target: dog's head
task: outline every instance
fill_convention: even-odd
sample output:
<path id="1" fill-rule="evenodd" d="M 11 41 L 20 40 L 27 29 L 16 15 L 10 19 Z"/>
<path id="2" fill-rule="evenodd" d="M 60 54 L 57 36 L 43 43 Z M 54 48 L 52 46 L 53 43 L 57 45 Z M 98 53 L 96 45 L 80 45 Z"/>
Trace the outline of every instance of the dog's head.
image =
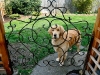
<path id="1" fill-rule="evenodd" d="M 58 25 L 54 25 L 50 27 L 48 31 L 51 35 L 53 39 L 57 39 L 61 37 L 59 36 L 62 36 L 64 32 L 65 31 L 63 27 Z"/>

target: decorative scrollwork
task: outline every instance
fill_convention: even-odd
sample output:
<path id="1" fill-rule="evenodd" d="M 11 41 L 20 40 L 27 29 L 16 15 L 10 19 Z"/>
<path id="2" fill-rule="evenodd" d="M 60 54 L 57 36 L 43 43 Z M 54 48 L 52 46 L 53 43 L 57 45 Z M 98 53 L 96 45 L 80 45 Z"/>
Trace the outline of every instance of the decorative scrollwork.
<path id="1" fill-rule="evenodd" d="M 81 33 L 82 38 L 81 42 L 83 42 L 82 44 L 81 54 L 77 53 L 75 53 L 76 48 L 73 47 L 72 50 L 68 50 L 67 53 L 71 55 L 67 57 L 66 62 L 69 62 L 69 64 L 65 64 L 64 66 L 69 66 L 82 67 L 80 66 L 84 65 L 84 59 L 78 59 L 76 60 L 77 57 L 80 57 L 86 55 L 83 51 L 87 49 L 91 36 L 91 34 L 87 31 L 92 29 L 90 28 L 88 22 L 83 20 L 83 21 L 72 22 L 72 19 L 69 17 L 68 16 L 67 20 L 62 11 L 62 9 L 66 9 L 67 12 L 67 8 L 63 7 L 57 7 L 54 5 L 56 2 L 56 0 L 48 0 L 49 5 L 46 7 L 40 6 L 38 14 L 39 13 L 43 10 L 46 9 L 49 13 L 42 17 L 37 16 L 34 18 L 35 17 L 31 17 L 27 20 L 29 21 L 15 20 L 11 20 L 9 24 L 8 29 L 9 30 L 7 34 L 6 35 L 7 39 L 9 42 L 8 47 L 12 63 L 13 62 L 13 67 L 20 67 L 30 69 L 31 67 L 31 69 L 36 65 L 40 65 L 38 66 L 44 67 L 49 65 L 53 67 L 55 67 L 59 65 L 58 63 L 57 65 L 55 60 L 44 59 L 42 65 L 38 63 L 40 60 L 49 55 L 54 53 L 53 47 L 51 42 L 51 38 L 47 31 L 48 31 L 49 27 L 52 27 L 53 24 L 59 24 L 60 21 L 63 25 L 66 31 L 67 31 L 72 28 L 78 30 L 78 28 L 77 26 L 79 25 L 79 28 L 83 30 L 81 30 L 82 34 Z M 63 17 L 60 17 L 53 13 L 54 11 L 55 10 L 59 10 L 62 16 Z M 84 43 L 84 39 L 87 39 L 87 42 L 85 42 L 85 46 L 83 43 Z M 80 23 L 84 23 L 85 24 L 81 26 Z M 53 8 L 50 10 L 51 6 Z M 67 52 L 62 52 L 65 54 Z M 61 47 L 62 51 L 64 50 Z M 70 39 L 69 42 L 71 39 L 70 37 Z M 66 41 L 65 39 L 64 42 Z M 78 63 L 80 64 L 77 64 Z"/>

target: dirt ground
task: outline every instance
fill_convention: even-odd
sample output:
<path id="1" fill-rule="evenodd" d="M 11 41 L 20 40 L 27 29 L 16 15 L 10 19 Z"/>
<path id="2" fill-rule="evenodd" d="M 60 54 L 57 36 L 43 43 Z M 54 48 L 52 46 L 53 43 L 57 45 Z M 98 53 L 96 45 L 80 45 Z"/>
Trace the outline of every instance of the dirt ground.
<path id="1" fill-rule="evenodd" d="M 9 17 L 5 16 L 4 17 L 4 23 L 9 22 L 11 19 Z"/>
<path id="2" fill-rule="evenodd" d="M 19 20 L 23 20 L 31 17 L 31 16 L 20 15 L 20 16 Z M 4 23 L 6 23 L 10 21 L 11 20 L 8 16 L 4 16 Z"/>

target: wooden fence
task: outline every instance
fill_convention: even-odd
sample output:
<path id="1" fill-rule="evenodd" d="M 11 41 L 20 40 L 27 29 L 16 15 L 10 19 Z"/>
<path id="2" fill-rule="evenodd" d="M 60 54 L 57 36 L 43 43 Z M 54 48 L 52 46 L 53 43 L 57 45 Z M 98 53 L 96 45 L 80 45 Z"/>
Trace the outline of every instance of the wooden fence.
<path id="1" fill-rule="evenodd" d="M 88 62 L 86 62 L 85 66 L 86 64 L 86 69 L 90 75 L 98 75 L 100 74 L 99 72 L 100 72 L 100 9 L 99 7 L 97 16 L 96 21 L 94 27 L 93 34 L 93 38 L 92 38 L 88 52 L 86 60 L 88 60 Z M 98 73 L 99 73 L 99 74 L 98 74 Z"/>

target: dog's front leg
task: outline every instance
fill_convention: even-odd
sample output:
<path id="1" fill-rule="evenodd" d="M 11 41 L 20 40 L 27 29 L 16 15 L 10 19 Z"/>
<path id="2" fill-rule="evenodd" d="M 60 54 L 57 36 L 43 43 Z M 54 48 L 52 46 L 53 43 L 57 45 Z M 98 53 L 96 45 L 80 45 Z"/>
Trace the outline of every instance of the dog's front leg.
<path id="1" fill-rule="evenodd" d="M 63 51 L 58 51 L 58 59 L 57 57 L 56 61 L 59 61 L 60 66 L 63 66 L 64 64 L 65 59 L 65 55 Z"/>
<path id="2" fill-rule="evenodd" d="M 54 47 L 55 52 L 57 52 L 58 54 L 59 50 L 58 52 L 59 48 L 58 47 Z M 60 57 L 56 58 L 56 61 L 59 61 L 60 59 Z"/>
<path id="3" fill-rule="evenodd" d="M 77 52 L 81 55 L 80 49 L 81 43 L 82 42 L 79 42 L 75 45 L 77 45 Z"/>

